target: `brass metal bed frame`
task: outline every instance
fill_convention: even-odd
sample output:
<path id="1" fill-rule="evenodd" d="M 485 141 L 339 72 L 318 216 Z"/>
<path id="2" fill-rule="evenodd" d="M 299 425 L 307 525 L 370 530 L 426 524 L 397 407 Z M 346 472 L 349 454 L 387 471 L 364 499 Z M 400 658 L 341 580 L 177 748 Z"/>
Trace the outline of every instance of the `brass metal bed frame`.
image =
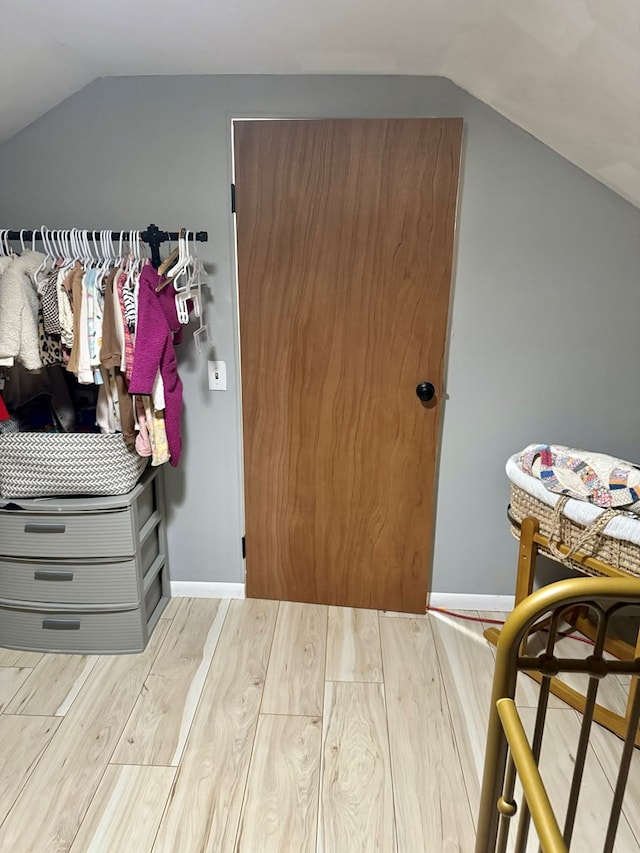
<path id="1" fill-rule="evenodd" d="M 509 510 L 509 519 L 512 529 L 520 528 L 515 601 L 516 607 L 530 596 L 533 589 L 537 557 L 540 550 L 551 559 L 556 559 L 549 552 L 549 537 L 540 532 L 539 521 L 534 517 L 527 517 L 518 523 Z M 599 579 L 594 574 L 601 578 L 622 579 L 626 582 L 632 582 L 637 578 L 625 571 L 586 553 L 579 551 L 571 555 L 571 567 L 578 570 L 582 567 L 589 577 L 584 579 L 588 581 Z M 628 727 L 630 702 L 625 715 L 621 715 L 602 705 L 596 703 L 593 713 L 594 720 L 620 737 L 625 737 Z M 576 606 L 565 613 L 564 619 L 575 629 L 594 642 L 596 635 L 596 627 L 584 607 Z M 561 679 L 553 677 L 549 688 L 552 693 L 580 712 L 585 710 L 586 696 L 564 683 Z M 634 646 L 614 636 L 606 636 L 604 650 L 622 660 L 633 660 L 640 655 L 640 630 Z M 498 644 L 501 631 L 495 628 L 488 628 L 483 635 L 494 645 Z M 570 554 L 570 549 L 565 543 L 556 543 L 555 548 L 563 554 Z M 542 674 L 532 669 L 528 674 L 538 682 L 542 681 Z M 640 747 L 640 735 L 635 744 Z M 540 628 L 545 629 L 546 625 L 541 623 Z"/>
<path id="2" fill-rule="evenodd" d="M 640 691 L 638 687 L 640 657 L 635 653 L 620 660 L 605 657 L 611 624 L 626 608 L 640 605 L 640 579 L 627 577 L 583 577 L 557 582 L 521 599 L 499 634 L 488 731 L 475 853 L 506 853 L 513 816 L 519 812 L 513 853 L 522 853 L 526 848 L 532 820 L 543 853 L 567 853 L 570 849 L 592 724 L 596 718 L 598 688 L 602 678 L 624 674 L 631 676 L 627 709 L 623 725 L 616 732 L 624 741 L 602 853 L 612 853 L 640 719 Z M 538 766 L 544 734 L 548 700 L 556 676 L 563 673 L 584 673 L 589 679 L 581 709 L 583 714 L 563 828 L 550 803 Z M 560 655 L 555 642 L 564 635 L 561 629 L 568 613 L 584 613 L 593 629 L 593 647 L 587 657 L 576 658 Z M 518 672 L 534 675 L 541 682 L 532 742 L 527 739 L 514 699 Z M 542 654 L 534 655 L 527 650 L 527 638 L 543 629 L 547 640 Z M 528 548 L 535 535 L 535 523 L 522 525 Z M 522 784 L 522 802 L 518 804 L 513 800 L 517 777 Z"/>

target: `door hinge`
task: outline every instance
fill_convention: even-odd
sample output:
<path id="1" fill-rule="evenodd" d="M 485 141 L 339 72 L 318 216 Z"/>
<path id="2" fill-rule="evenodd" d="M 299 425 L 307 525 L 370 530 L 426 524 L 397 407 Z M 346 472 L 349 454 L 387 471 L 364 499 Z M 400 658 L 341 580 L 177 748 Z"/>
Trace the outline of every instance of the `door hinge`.
<path id="1" fill-rule="evenodd" d="M 246 557 L 246 539 L 243 535 L 242 540 L 242 558 L 245 559 Z"/>
<path id="2" fill-rule="evenodd" d="M 236 190 L 235 185 L 233 182 L 231 185 L 231 207 L 232 213 L 236 213 Z"/>

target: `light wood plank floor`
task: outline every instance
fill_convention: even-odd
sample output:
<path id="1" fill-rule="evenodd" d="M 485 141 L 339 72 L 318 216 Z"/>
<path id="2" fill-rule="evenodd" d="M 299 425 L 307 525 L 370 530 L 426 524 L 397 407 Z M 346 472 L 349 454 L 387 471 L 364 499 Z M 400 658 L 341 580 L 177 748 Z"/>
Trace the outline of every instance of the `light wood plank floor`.
<path id="1" fill-rule="evenodd" d="M 0 649 L 0 851 L 9 853 L 271 853 L 436 853 L 473 853 L 494 650 L 482 637 L 482 625 L 432 613 L 425 617 L 267 601 L 229 601 L 181 599 L 172 601 L 142 656 L 96 657 L 26 654 Z M 589 750 L 586 785 L 572 850 L 595 851 L 603 835 L 621 748 L 619 740 L 596 726 Z M 542 766 L 553 798 L 566 795 L 579 724 L 578 714 L 555 700 L 550 710 Z M 635 753 L 616 853 L 640 853 L 640 822 L 636 805 L 640 790 L 640 752 Z M 536 685 L 526 679 L 517 692 L 526 726 L 532 724 Z M 610 702 L 620 704 L 618 685 L 612 684 Z"/>

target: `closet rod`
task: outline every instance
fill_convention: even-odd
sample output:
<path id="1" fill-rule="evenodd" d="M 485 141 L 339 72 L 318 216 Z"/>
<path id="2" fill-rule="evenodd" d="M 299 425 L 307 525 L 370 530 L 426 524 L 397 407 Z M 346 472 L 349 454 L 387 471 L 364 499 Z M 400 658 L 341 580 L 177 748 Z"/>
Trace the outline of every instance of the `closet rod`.
<path id="1" fill-rule="evenodd" d="M 154 224 L 150 224 L 146 230 L 140 232 L 140 240 L 150 245 L 152 265 L 157 269 L 161 262 L 160 251 L 160 245 L 165 242 L 178 240 L 179 232 L 162 231 Z M 34 231 L 26 230 L 10 230 L 5 232 L 5 238 L 9 240 L 34 241 L 42 241 L 41 231 Z M 189 236 L 200 242 L 208 242 L 208 233 L 204 231 L 193 232 L 189 231 Z M 130 231 L 118 232 L 113 231 L 110 238 L 114 241 L 122 239 L 126 239 L 130 236 Z M 101 232 L 88 230 L 88 234 L 99 236 Z"/>

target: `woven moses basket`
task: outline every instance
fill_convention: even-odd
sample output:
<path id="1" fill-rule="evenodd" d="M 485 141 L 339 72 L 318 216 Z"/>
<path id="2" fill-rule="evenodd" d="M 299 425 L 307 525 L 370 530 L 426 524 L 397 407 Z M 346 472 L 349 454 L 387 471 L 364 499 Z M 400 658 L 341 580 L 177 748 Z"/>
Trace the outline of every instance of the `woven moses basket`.
<path id="1" fill-rule="evenodd" d="M 510 515 L 520 524 L 526 517 L 533 517 L 538 521 L 540 532 L 551 540 L 551 548 L 538 547 L 541 553 L 581 573 L 596 576 L 601 574 L 572 559 L 571 555 L 578 551 L 598 559 L 627 573 L 640 577 L 640 547 L 634 543 L 607 536 L 601 531 L 614 516 L 622 514 L 620 510 L 605 510 L 592 525 L 586 528 L 574 522 L 560 512 L 567 499 L 562 497 L 554 509 L 511 483 Z M 555 546 L 559 542 L 570 548 L 569 555 L 562 555 Z M 511 531 L 515 538 L 520 539 L 520 529 L 512 523 Z"/>
<path id="2" fill-rule="evenodd" d="M 128 450 L 120 434 L 66 433 L 22 433 L 0 435 L 0 498 L 18 498 L 75 495 L 109 496 L 125 494 L 133 488 L 144 471 L 148 460 Z"/>

